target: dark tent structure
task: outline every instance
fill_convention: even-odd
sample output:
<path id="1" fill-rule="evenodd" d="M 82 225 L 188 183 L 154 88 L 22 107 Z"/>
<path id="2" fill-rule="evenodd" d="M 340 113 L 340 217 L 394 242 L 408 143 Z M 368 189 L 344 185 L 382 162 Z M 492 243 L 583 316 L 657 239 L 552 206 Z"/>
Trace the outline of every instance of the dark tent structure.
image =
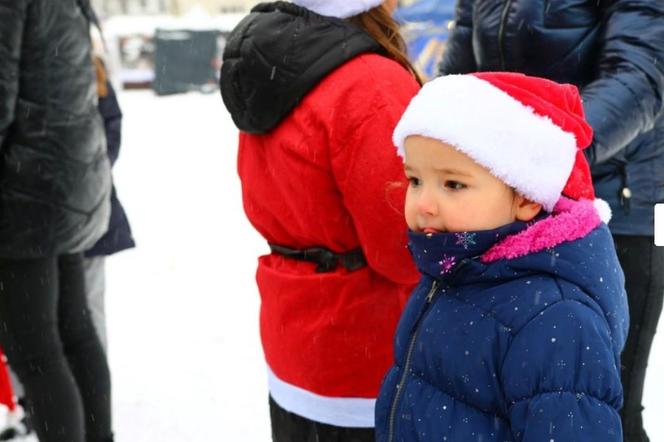
<path id="1" fill-rule="evenodd" d="M 215 63 L 219 53 L 218 40 L 220 32 L 216 30 L 162 30 L 158 29 L 155 34 L 154 41 L 155 52 L 154 57 L 154 72 L 155 76 L 152 84 L 153 90 L 159 95 L 173 94 L 196 90 L 203 90 L 217 83 L 217 67 Z"/>

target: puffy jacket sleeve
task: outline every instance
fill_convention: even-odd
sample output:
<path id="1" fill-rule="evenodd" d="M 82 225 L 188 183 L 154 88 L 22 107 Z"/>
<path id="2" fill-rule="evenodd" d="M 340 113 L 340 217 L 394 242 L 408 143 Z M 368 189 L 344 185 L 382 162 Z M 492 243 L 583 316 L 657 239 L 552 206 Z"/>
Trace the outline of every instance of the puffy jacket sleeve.
<path id="1" fill-rule="evenodd" d="M 586 116 L 595 132 L 594 144 L 586 151 L 590 164 L 598 164 L 610 159 L 640 134 L 651 129 L 658 114 L 662 111 L 664 90 L 664 2 L 648 0 L 615 0 L 604 2 L 602 32 L 597 65 L 597 78 L 582 90 Z"/>
<path id="2" fill-rule="evenodd" d="M 23 31 L 29 0 L 0 0 L 0 122 L 0 149 L 4 145 L 8 130 L 14 119 L 14 114 L 18 92 L 20 56 L 21 52 Z"/>
<path id="3" fill-rule="evenodd" d="M 418 85 L 404 69 L 390 61 L 391 66 L 366 64 L 366 71 L 355 72 L 359 79 L 348 94 L 346 103 L 339 107 L 344 113 L 336 118 L 337 123 L 331 135 L 334 147 L 331 153 L 332 170 L 345 206 L 351 215 L 363 251 L 370 267 L 388 279 L 401 284 L 415 284 L 418 280 L 418 275 L 407 247 L 407 228 L 403 212 L 406 184 L 402 161 L 398 156 L 392 141 L 393 130 L 410 100 L 417 93 Z M 372 72 L 372 68 L 378 68 L 378 72 Z"/>
<path id="4" fill-rule="evenodd" d="M 603 315 L 578 301 L 564 300 L 549 306 L 518 331 L 514 337 L 504 360 L 501 376 L 505 391 L 505 398 L 509 408 L 507 412 L 515 441 L 530 442 L 547 440 L 589 442 L 601 441 L 608 442 L 622 442 L 621 422 L 618 411 L 622 403 L 622 389 L 620 381 L 619 362 L 613 350 L 609 328 Z"/>
<path id="5" fill-rule="evenodd" d="M 454 27 L 450 32 L 445 51 L 439 67 L 439 75 L 458 74 L 463 74 L 473 72 L 477 70 L 472 44 L 473 28 L 473 10 L 474 0 L 458 0 L 455 11 Z"/>

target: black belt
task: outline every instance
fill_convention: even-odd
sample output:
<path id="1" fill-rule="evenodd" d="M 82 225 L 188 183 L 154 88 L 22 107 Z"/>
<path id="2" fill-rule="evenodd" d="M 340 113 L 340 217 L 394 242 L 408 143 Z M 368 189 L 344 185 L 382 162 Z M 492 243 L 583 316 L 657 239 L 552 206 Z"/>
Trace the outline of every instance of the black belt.
<path id="1" fill-rule="evenodd" d="M 317 264 L 316 271 L 318 273 L 332 272 L 340 265 L 349 271 L 357 270 L 367 265 L 363 252 L 360 248 L 344 253 L 336 253 L 323 247 L 316 247 L 304 249 L 293 249 L 280 245 L 269 243 L 270 248 L 272 252 L 288 258 L 310 262 Z"/>

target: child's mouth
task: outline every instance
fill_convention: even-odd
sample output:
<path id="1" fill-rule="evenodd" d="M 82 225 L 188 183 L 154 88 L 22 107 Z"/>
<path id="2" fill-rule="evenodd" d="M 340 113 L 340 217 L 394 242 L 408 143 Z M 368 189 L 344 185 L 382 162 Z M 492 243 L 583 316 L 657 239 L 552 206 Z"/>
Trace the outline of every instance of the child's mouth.
<path id="1" fill-rule="evenodd" d="M 439 233 L 440 231 L 436 229 L 428 227 L 423 229 L 422 228 L 422 233 L 430 235 L 433 234 Z"/>

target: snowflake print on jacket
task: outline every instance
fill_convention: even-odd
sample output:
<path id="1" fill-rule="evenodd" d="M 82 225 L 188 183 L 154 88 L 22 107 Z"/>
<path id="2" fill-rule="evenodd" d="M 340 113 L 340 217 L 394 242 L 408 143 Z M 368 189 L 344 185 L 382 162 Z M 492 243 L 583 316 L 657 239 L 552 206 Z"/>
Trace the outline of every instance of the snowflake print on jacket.
<path id="1" fill-rule="evenodd" d="M 456 245 L 462 245 L 466 250 L 471 246 L 476 244 L 475 239 L 476 233 L 462 232 L 464 233 L 456 233 L 456 236 L 457 240 Z"/>
<path id="2" fill-rule="evenodd" d="M 443 259 L 438 263 L 441 265 L 441 270 L 440 274 L 443 275 L 450 273 L 452 269 L 456 263 L 456 257 L 454 256 L 443 255 Z"/>

